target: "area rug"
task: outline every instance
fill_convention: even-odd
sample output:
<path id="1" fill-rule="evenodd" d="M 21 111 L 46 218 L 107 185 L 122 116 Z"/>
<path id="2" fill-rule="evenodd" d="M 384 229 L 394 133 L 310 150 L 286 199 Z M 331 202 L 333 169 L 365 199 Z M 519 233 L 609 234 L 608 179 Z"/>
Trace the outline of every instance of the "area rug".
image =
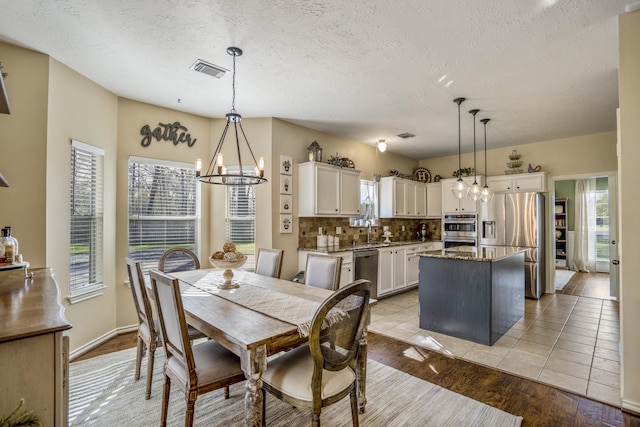
<path id="1" fill-rule="evenodd" d="M 554 286 L 556 291 L 563 290 L 575 273 L 575 271 L 570 270 L 566 270 L 556 269 L 555 272 Z"/>
<path id="2" fill-rule="evenodd" d="M 69 422 L 70 426 L 159 426 L 163 377 L 162 370 L 164 355 L 161 350 L 156 352 L 151 400 L 144 400 L 146 365 L 146 357 L 143 362 L 141 379 L 134 382 L 135 349 L 129 349 L 70 364 L 69 373 Z M 365 414 L 360 414 L 360 425 L 373 427 L 404 426 L 520 426 L 523 419 L 373 361 L 369 359 L 367 375 L 367 395 L 368 401 Z M 218 426 L 233 427 L 242 425 L 244 405 L 244 384 L 238 384 L 230 387 L 230 399 L 224 400 L 223 391 L 219 390 L 199 397 L 195 409 L 195 426 Z M 267 393 L 266 426 L 299 426 L 310 425 L 310 413 L 306 410 L 294 408 L 274 398 Z M 351 426 L 349 398 L 322 410 L 321 421 L 324 426 Z M 168 426 L 184 426 L 185 399 L 182 392 L 174 385 L 171 393 Z"/>

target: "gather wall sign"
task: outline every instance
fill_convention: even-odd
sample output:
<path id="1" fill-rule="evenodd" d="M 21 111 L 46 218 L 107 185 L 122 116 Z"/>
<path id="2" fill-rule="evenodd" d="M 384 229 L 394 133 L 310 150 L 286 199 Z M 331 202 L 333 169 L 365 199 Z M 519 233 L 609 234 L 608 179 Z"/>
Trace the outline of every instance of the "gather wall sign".
<path id="1" fill-rule="evenodd" d="M 192 147 L 196 143 L 197 139 L 196 138 L 192 138 L 188 131 L 187 127 L 183 126 L 180 122 L 177 121 L 172 123 L 158 123 L 158 126 L 152 130 L 150 125 L 145 125 L 141 128 L 140 132 L 143 137 L 140 144 L 144 147 L 148 147 L 154 138 L 158 141 L 171 141 L 175 147 L 176 146 L 181 143 L 186 143 L 188 147 Z"/>

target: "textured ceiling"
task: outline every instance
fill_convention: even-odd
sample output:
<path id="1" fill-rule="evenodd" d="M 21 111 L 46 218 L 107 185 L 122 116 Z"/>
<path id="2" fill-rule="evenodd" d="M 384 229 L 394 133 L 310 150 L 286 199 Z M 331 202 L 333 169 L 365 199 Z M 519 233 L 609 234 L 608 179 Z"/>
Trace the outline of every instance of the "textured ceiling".
<path id="1" fill-rule="evenodd" d="M 357 2 L 345 0 L 138 0 L 0 0 L 0 40 L 44 52 L 119 96 L 209 117 L 223 117 L 231 109 L 231 72 L 219 80 L 188 69 L 197 58 L 231 70 L 233 58 L 226 53 L 227 46 L 239 46 L 245 54 L 237 59 L 236 109 L 244 117 L 274 117 L 369 144 L 385 138 L 389 151 L 415 158 L 425 158 L 457 153 L 457 113 L 453 98 L 467 97 L 462 106 L 463 151 L 472 151 L 473 119 L 467 110 L 479 107 L 478 119 L 491 118 L 487 130 L 489 148 L 616 130 L 615 110 L 618 105 L 618 42 L 617 17 L 639 0 L 374 0 Z M 406 131 L 417 135 L 405 141 L 395 135 Z M 20 73 L 7 67 L 5 72 Z"/>

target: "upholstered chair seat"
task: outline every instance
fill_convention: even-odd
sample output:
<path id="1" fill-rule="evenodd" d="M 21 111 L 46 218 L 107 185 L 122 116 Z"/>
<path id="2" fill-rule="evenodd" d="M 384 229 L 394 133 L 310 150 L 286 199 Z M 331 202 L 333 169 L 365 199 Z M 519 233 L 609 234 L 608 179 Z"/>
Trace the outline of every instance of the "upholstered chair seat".
<path id="1" fill-rule="evenodd" d="M 313 398 L 312 385 L 312 378 L 314 370 L 314 360 L 307 345 L 289 351 L 269 363 L 269 368 L 263 375 L 263 381 L 267 381 L 273 389 L 297 399 L 311 402 Z M 349 366 L 337 371 L 323 371 L 320 395 L 322 399 L 342 393 L 352 385 L 356 377 L 354 370 Z"/>

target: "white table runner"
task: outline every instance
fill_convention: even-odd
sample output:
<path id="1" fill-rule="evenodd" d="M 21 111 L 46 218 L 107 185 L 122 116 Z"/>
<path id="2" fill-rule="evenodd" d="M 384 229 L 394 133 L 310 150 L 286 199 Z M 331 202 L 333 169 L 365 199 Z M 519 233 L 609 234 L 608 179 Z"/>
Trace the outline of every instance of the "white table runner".
<path id="1" fill-rule="evenodd" d="M 317 302 L 286 294 L 270 289 L 263 288 L 246 283 L 238 282 L 240 286 L 234 289 L 226 290 L 221 290 L 216 287 L 222 281 L 221 272 L 217 271 L 211 271 L 191 285 L 196 288 L 207 293 L 218 296 L 227 300 L 282 321 L 296 325 L 301 337 L 308 337 L 310 330 L 311 320 L 321 304 Z M 325 320 L 323 328 L 330 326 L 348 316 L 346 311 L 334 307 Z M 192 291 L 187 291 L 185 295 L 192 294 Z"/>

